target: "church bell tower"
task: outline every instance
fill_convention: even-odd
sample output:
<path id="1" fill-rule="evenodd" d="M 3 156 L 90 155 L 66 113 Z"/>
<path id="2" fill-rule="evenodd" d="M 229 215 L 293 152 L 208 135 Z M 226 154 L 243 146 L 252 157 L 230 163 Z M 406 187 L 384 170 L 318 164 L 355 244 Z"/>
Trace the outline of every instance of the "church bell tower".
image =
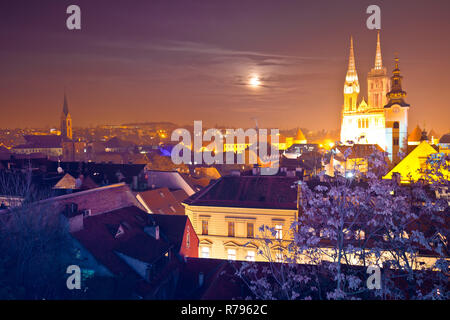
<path id="1" fill-rule="evenodd" d="M 402 77 L 400 74 L 399 63 L 399 59 L 395 57 L 395 67 L 393 71 L 393 75 L 391 78 L 391 89 L 387 94 L 388 103 L 384 107 L 386 123 L 386 142 L 387 150 L 390 160 L 396 162 L 399 158 L 399 152 L 407 153 L 408 113 L 410 105 L 405 102 L 406 93 L 402 88 Z"/>
<path id="2" fill-rule="evenodd" d="M 62 139 L 63 141 L 72 140 L 73 135 L 72 132 L 72 121 L 71 116 L 69 112 L 67 100 L 66 96 L 64 93 L 64 97 L 63 110 L 61 116 L 61 133 Z"/>

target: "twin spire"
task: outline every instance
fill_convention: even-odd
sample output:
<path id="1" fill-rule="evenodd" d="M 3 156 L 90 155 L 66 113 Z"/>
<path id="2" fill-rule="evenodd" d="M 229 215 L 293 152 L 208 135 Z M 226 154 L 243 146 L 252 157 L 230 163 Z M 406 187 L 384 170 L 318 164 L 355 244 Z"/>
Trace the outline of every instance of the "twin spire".
<path id="1" fill-rule="evenodd" d="M 350 86 L 354 84 L 359 87 L 358 76 L 357 74 L 355 60 L 353 42 L 353 37 L 351 37 L 349 59 L 348 69 L 346 77 L 346 84 Z"/>
<path id="2" fill-rule="evenodd" d="M 356 71 L 355 60 L 354 51 L 353 42 L 353 38 L 351 35 L 350 47 L 349 62 L 348 67 L 348 71 Z"/>
<path id="3" fill-rule="evenodd" d="M 351 36 L 350 46 L 349 61 L 347 75 L 348 77 L 350 74 L 355 75 L 357 80 L 355 58 L 354 52 L 353 37 Z M 374 70 L 382 70 L 383 68 L 381 49 L 380 35 L 380 31 L 378 29 L 377 36 L 377 42 L 375 59 Z"/>
<path id="4" fill-rule="evenodd" d="M 377 34 L 377 43 L 375 59 L 375 64 L 374 69 L 377 70 L 382 70 L 383 67 L 382 62 L 381 48 L 380 39 L 380 31 L 378 31 Z"/>

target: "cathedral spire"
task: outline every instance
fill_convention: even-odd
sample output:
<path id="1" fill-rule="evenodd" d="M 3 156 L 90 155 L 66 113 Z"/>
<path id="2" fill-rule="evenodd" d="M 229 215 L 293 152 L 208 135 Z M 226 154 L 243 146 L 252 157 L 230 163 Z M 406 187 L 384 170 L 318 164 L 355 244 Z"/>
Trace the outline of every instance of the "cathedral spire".
<path id="1" fill-rule="evenodd" d="M 347 85 L 348 84 L 352 85 L 350 84 L 355 83 L 359 88 L 358 78 L 356 68 L 354 50 L 353 41 L 353 37 L 351 36 L 350 42 L 350 46 L 349 59 L 348 68 L 346 78 Z M 358 91 L 359 93 L 359 89 L 358 87 Z"/>
<path id="2" fill-rule="evenodd" d="M 351 36 L 350 46 L 349 61 L 348 68 L 348 72 L 352 71 L 356 71 L 355 60 L 354 52 L 353 41 L 353 37 Z"/>
<path id="3" fill-rule="evenodd" d="M 377 43 L 375 60 L 375 64 L 374 69 L 377 70 L 381 70 L 383 66 L 382 63 L 381 47 L 380 40 L 380 32 L 378 29 L 377 36 Z"/>
<path id="4" fill-rule="evenodd" d="M 351 37 L 350 42 L 350 47 L 348 68 L 345 79 L 344 90 L 344 112 L 351 112 L 356 111 L 357 107 L 357 103 L 358 95 L 360 91 L 360 87 L 357 73 L 355 63 L 355 59 L 353 41 L 353 37 Z"/>

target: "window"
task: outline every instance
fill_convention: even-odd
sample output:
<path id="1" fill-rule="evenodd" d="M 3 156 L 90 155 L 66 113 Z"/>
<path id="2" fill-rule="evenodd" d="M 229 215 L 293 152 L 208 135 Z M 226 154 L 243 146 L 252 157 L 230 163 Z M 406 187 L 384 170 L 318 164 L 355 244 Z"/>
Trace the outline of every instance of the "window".
<path id="1" fill-rule="evenodd" d="M 186 247 L 189 248 L 190 246 L 190 229 L 188 225 L 186 235 Z"/>
<path id="2" fill-rule="evenodd" d="M 202 220 L 202 235 L 208 235 L 208 221 L 206 220 Z"/>
<path id="3" fill-rule="evenodd" d="M 208 247 L 202 247 L 201 250 L 201 257 L 204 258 L 209 258 L 210 256 L 210 248 Z"/>
<path id="4" fill-rule="evenodd" d="M 252 223 L 247 223 L 247 237 L 249 238 L 253 238 L 254 236 L 254 224 Z"/>
<path id="5" fill-rule="evenodd" d="M 399 138 L 393 138 L 393 144 L 394 146 L 398 146 L 399 144 Z"/>
<path id="6" fill-rule="evenodd" d="M 236 260 L 236 249 L 228 249 L 228 260 Z"/>
<path id="7" fill-rule="evenodd" d="M 275 258 L 276 262 L 280 262 L 279 263 L 283 262 L 283 254 L 281 252 L 277 252 Z"/>
<path id="8" fill-rule="evenodd" d="M 247 255 L 246 260 L 249 261 L 255 261 L 255 251 L 251 250 L 249 250 L 248 252 L 247 250 Z"/>
<path id="9" fill-rule="evenodd" d="M 356 234 L 355 236 L 357 240 L 364 240 L 365 238 L 365 232 L 362 230 L 358 230 L 357 229 Z"/>
<path id="10" fill-rule="evenodd" d="M 233 222 L 228 222 L 228 236 L 230 237 L 234 237 L 235 235 L 235 223 Z"/>
<path id="11" fill-rule="evenodd" d="M 276 225 L 275 227 L 276 235 L 276 239 L 282 239 L 283 235 L 283 226 L 281 225 Z"/>
<path id="12" fill-rule="evenodd" d="M 395 129 L 399 129 L 399 122 L 394 122 L 393 127 Z"/>

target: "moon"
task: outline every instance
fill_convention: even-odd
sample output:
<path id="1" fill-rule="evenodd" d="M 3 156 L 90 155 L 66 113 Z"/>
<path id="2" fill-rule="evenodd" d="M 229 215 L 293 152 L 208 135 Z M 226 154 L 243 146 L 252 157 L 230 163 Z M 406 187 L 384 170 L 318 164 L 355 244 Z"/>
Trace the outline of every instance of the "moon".
<path id="1" fill-rule="evenodd" d="M 260 86 L 261 85 L 261 81 L 259 77 L 260 76 L 254 75 L 249 79 L 249 84 L 250 86 L 255 88 Z"/>

